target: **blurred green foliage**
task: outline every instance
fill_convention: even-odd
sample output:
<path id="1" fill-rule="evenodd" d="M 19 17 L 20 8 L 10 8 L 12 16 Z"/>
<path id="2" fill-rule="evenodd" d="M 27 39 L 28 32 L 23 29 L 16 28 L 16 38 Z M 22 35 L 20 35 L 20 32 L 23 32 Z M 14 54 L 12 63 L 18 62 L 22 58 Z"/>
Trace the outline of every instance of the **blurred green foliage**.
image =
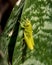
<path id="1" fill-rule="evenodd" d="M 25 0 L 25 5 L 24 2 L 23 2 L 18 6 L 15 5 L 13 10 L 12 11 L 11 15 L 8 20 L 8 22 L 0 38 L 0 43 L 1 41 L 0 47 L 1 45 L 0 49 L 3 50 L 4 54 L 5 53 L 5 57 L 8 58 L 6 56 L 8 56 L 8 52 L 7 54 L 8 49 L 8 45 L 10 42 L 11 46 L 13 44 L 15 44 L 14 53 L 13 54 L 12 65 L 52 65 L 52 0 Z M 20 25 L 19 24 L 19 29 L 20 30 L 16 29 L 18 27 L 17 23 L 18 24 L 17 22 L 24 22 L 22 20 L 25 16 L 30 20 L 32 24 L 33 34 L 35 45 L 34 50 L 33 51 L 29 50 L 29 47 L 28 49 L 24 43 L 23 45 L 23 30 L 22 30 Z M 14 31 L 15 31 L 11 36 L 9 35 L 12 30 Z M 15 43 L 13 43 L 13 42 L 15 38 Z M 19 16 L 20 14 L 21 11 L 21 16 Z M 23 10 L 21 10 L 22 8 L 23 7 Z M 23 3 L 24 4 L 24 8 L 23 5 Z M 13 40 L 12 41 L 12 42 L 9 41 Z M 14 30 L 19 30 L 17 31 Z"/>

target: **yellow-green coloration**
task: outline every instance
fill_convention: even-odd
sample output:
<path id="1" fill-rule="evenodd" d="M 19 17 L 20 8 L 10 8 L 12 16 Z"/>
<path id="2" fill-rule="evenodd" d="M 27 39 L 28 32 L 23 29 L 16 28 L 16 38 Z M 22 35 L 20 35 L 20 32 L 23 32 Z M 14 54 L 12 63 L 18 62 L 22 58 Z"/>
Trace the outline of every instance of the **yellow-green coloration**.
<path id="1" fill-rule="evenodd" d="M 31 22 L 27 19 L 26 18 L 24 25 L 23 24 L 24 30 L 24 38 L 27 45 L 30 50 L 33 50 L 34 48 L 34 43 L 32 31 L 32 27 Z"/>

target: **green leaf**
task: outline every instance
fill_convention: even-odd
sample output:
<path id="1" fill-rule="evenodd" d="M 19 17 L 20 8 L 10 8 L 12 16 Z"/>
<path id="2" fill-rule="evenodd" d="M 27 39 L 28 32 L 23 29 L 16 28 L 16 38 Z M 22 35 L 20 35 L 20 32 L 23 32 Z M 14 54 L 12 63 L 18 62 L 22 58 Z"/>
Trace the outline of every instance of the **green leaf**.
<path id="1" fill-rule="evenodd" d="M 31 21 L 33 30 L 33 34 L 35 45 L 34 51 L 33 52 L 28 49 L 28 48 L 24 51 L 25 46 L 23 46 L 23 37 L 21 37 L 18 35 L 16 42 L 16 43 L 13 56 L 13 65 L 40 65 L 38 64 L 43 65 L 52 65 L 52 0 L 25 0 L 25 2 L 22 14 L 21 19 L 22 20 L 25 16 Z M 17 34 L 20 34 L 21 30 L 22 29 L 19 29 L 19 33 Z M 32 55 L 33 58 L 31 58 Z M 22 32 L 21 34 L 23 35 Z M 22 61 L 23 59 L 23 63 Z M 37 63 L 38 62 L 40 63 Z"/>
<path id="2" fill-rule="evenodd" d="M 9 53 L 9 50 L 11 50 L 11 45 L 13 45 L 12 43 L 14 43 L 15 44 L 16 38 L 18 33 L 15 31 L 18 30 L 19 25 L 18 24 L 19 24 L 18 20 L 20 19 L 21 12 L 24 4 L 22 4 L 25 1 L 24 0 L 19 4 L 19 6 L 15 5 L 7 22 L 7 23 L 6 25 L 5 28 L 2 34 L 0 35 L 0 51 L 2 51 L 2 54 L 0 53 L 1 55 L 3 54 L 4 57 L 3 60 L 0 63 L 1 65 L 8 65 L 8 61 L 7 60 L 8 60 L 8 56 L 10 53 Z M 14 34 L 13 36 L 12 34 Z M 16 26 L 18 26 L 16 27 Z M 8 49 L 8 48 L 10 48 Z M 18 23 L 18 24 L 17 24 Z M 16 33 L 15 33 L 16 32 Z M 9 47 L 10 46 L 10 47 Z M 13 51 L 12 52 L 13 52 Z M 9 53 L 9 54 L 8 53 Z M 0 60 L 1 60 L 1 59 Z"/>

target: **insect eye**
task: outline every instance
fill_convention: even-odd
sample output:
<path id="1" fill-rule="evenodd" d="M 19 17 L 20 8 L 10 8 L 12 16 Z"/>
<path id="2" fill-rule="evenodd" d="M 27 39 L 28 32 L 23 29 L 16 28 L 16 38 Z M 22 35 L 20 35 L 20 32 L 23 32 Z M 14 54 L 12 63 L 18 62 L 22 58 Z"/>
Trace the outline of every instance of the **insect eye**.
<path id="1" fill-rule="evenodd" d="M 27 23 L 26 22 L 25 27 L 29 27 L 29 23 Z"/>

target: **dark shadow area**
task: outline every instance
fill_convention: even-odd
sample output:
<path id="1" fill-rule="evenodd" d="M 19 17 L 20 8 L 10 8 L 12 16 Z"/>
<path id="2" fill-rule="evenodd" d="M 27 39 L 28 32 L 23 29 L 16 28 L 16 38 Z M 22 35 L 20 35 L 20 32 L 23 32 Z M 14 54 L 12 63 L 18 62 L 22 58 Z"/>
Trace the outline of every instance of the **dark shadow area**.
<path id="1" fill-rule="evenodd" d="M 14 6 L 15 4 L 18 0 L 0 0 L 0 33 L 2 33 L 6 25 L 8 19 Z"/>
<path id="2" fill-rule="evenodd" d="M 23 38 L 23 43 L 22 47 L 24 47 L 22 51 L 22 64 L 25 60 L 26 54 L 27 46 L 25 40 Z"/>
<path id="3" fill-rule="evenodd" d="M 19 14 L 17 18 L 18 18 L 17 21 L 16 26 L 15 24 L 14 31 L 10 40 L 8 47 L 8 62 L 12 65 L 12 60 L 14 49 L 17 37 L 19 28 L 19 24 L 20 24 L 18 21 L 20 21 L 22 12 L 23 7 L 22 7 Z"/>

